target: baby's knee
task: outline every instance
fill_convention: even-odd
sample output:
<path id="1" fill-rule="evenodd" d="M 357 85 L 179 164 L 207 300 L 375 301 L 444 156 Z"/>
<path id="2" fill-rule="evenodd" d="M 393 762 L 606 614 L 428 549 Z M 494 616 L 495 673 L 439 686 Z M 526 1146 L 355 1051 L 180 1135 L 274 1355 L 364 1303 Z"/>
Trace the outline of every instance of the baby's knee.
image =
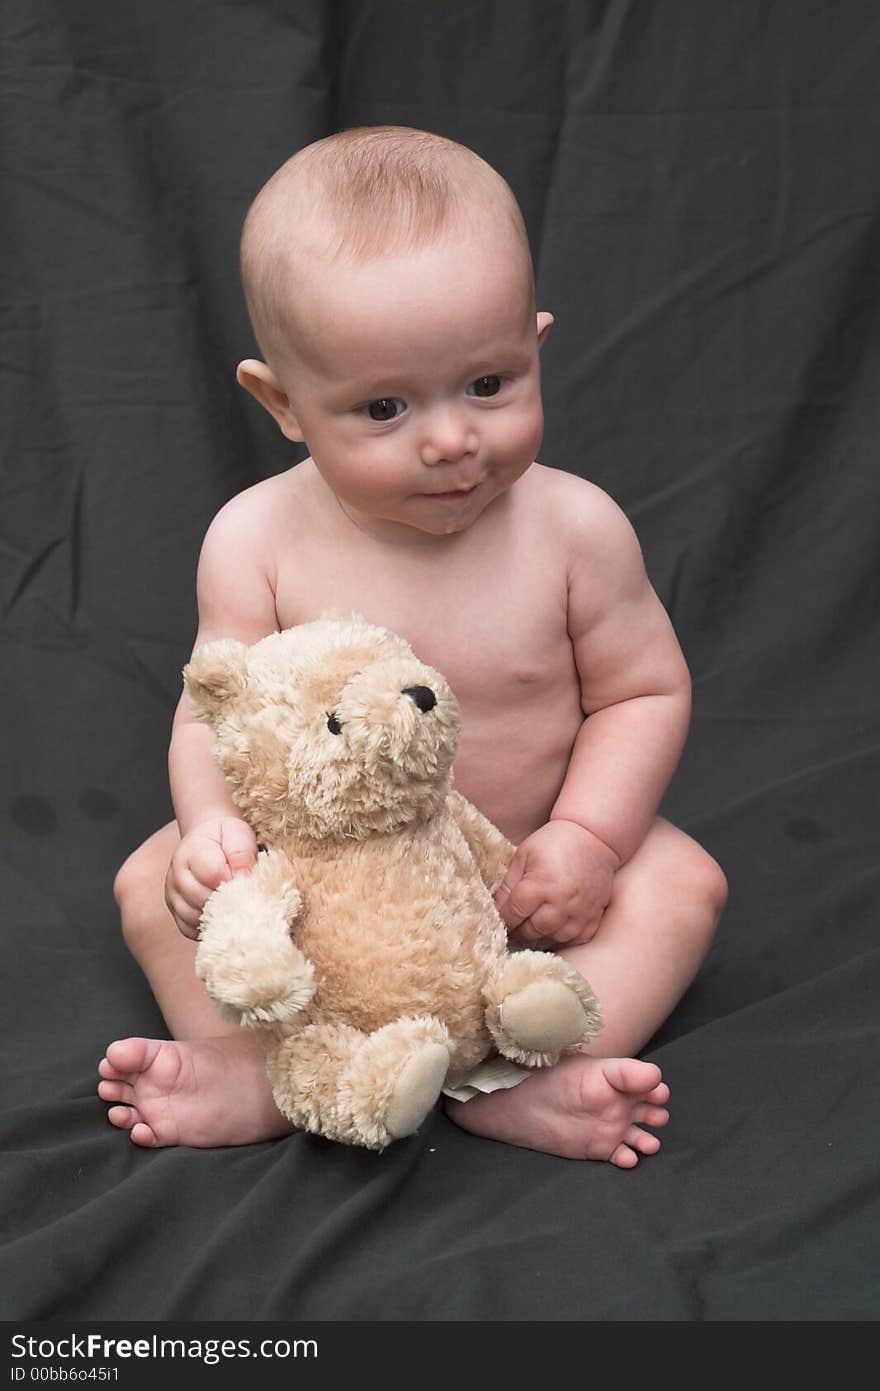
<path id="1" fill-rule="evenodd" d="M 128 856 L 116 874 L 113 886 L 114 897 L 120 913 L 123 938 L 130 947 L 161 918 L 163 927 L 168 913 L 164 895 L 165 879 L 172 854 L 179 839 L 176 823 L 170 823 L 152 836 Z"/>
<path id="2" fill-rule="evenodd" d="M 147 853 L 147 843 L 140 846 L 127 857 L 117 872 L 113 885 L 114 898 L 121 913 L 125 913 L 139 898 L 155 873 L 153 858 Z"/>
<path id="3" fill-rule="evenodd" d="M 694 918 L 697 925 L 705 934 L 707 947 L 711 941 L 728 900 L 728 881 L 721 867 L 711 854 L 689 837 L 680 832 L 682 839 L 679 849 L 679 862 L 676 868 L 676 876 L 694 910 Z"/>
<path id="4" fill-rule="evenodd" d="M 695 880 L 700 898 L 705 904 L 712 918 L 713 928 L 719 920 L 726 906 L 729 894 L 728 881 L 720 865 L 707 851 L 698 846 L 700 852 L 699 861 L 695 868 Z"/>
<path id="5" fill-rule="evenodd" d="M 728 883 L 722 868 L 709 852 L 684 832 L 659 818 L 645 846 L 653 869 L 653 895 L 656 902 L 659 893 L 672 910 L 672 916 L 689 940 L 699 939 L 707 952 L 728 899 Z"/>

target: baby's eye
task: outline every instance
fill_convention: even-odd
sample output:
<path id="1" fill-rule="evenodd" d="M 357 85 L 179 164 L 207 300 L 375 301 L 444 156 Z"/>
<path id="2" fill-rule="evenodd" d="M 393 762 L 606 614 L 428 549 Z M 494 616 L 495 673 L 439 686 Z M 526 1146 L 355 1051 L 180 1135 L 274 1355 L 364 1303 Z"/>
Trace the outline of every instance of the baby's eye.
<path id="1" fill-rule="evenodd" d="M 490 397 L 496 395 L 501 388 L 502 383 L 500 377 L 496 375 L 484 375 L 472 382 L 468 389 L 468 393 L 480 397 Z"/>
<path id="2" fill-rule="evenodd" d="M 380 422 L 391 420 L 403 412 L 406 408 L 405 402 L 395 398 L 382 398 L 370 403 L 367 408 L 371 419 Z"/>

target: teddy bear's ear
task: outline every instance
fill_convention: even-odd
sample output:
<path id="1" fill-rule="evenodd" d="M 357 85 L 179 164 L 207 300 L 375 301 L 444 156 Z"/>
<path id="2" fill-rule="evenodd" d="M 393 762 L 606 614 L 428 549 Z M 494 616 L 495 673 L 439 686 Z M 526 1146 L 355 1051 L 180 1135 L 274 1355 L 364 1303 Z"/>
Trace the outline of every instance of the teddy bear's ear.
<path id="1" fill-rule="evenodd" d="M 213 725 L 222 715 L 226 706 L 247 688 L 247 645 L 232 639 L 221 639 L 201 645 L 194 652 L 190 661 L 183 669 L 184 686 L 195 718 Z"/>

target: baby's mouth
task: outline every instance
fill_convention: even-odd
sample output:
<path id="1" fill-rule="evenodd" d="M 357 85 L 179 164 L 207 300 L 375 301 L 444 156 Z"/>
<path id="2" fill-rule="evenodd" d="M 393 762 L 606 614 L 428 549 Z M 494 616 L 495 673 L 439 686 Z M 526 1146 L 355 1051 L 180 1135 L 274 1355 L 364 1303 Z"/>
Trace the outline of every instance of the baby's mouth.
<path id="1" fill-rule="evenodd" d="M 462 499 L 470 495 L 479 485 L 476 483 L 467 487 L 454 490 L 433 492 L 424 495 L 436 500 L 455 500 Z"/>

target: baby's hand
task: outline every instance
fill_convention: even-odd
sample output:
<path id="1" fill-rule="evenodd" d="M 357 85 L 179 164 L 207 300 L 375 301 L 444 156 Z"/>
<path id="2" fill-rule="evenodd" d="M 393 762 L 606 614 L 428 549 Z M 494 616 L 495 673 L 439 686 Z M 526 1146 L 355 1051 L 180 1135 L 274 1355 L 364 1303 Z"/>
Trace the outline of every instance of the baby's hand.
<path id="1" fill-rule="evenodd" d="M 257 849 L 255 833 L 246 822 L 236 817 L 225 817 L 198 823 L 183 837 L 173 856 L 166 876 L 165 900 L 180 930 L 188 938 L 197 939 L 200 919 L 205 902 L 216 887 L 236 874 L 249 871 L 256 863 Z"/>
<path id="2" fill-rule="evenodd" d="M 554 820 L 544 825 L 519 845 L 494 900 L 503 921 L 517 939 L 528 943 L 546 939 L 561 945 L 583 944 L 593 937 L 610 898 L 613 879 L 619 864 L 619 857 L 592 833 L 572 821 Z"/>

